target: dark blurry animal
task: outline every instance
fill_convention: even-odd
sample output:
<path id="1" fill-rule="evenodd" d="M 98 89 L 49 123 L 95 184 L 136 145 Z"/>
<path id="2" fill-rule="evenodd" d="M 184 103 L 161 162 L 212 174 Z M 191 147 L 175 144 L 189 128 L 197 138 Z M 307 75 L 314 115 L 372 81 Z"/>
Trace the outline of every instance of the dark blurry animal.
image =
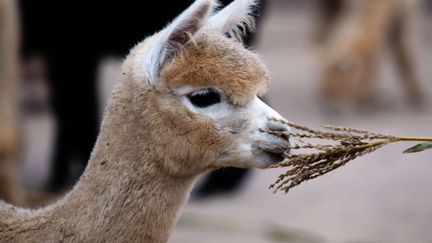
<path id="1" fill-rule="evenodd" d="M 340 111 L 350 103 L 354 103 L 362 107 L 369 107 L 375 103 L 376 93 L 374 80 L 376 73 L 380 53 L 387 44 L 398 71 L 411 104 L 419 107 L 423 102 L 424 96 L 421 89 L 414 62 L 415 57 L 410 45 L 412 17 L 417 1 L 415 0 L 318 0 L 317 5 L 318 14 L 317 29 L 315 39 L 322 49 L 322 94 L 327 104 L 333 110 Z"/>
<path id="2" fill-rule="evenodd" d="M 164 25 L 167 19 L 172 18 L 178 13 L 178 9 L 184 9 L 191 1 L 176 1 L 165 6 L 162 14 L 168 18 L 157 18 L 146 9 L 160 9 L 162 3 L 135 1 L 112 2 L 102 1 L 75 1 L 61 2 L 52 0 L 40 1 L 21 0 L 20 5 L 21 9 L 23 32 L 23 52 L 26 57 L 34 53 L 40 53 L 44 55 L 47 61 L 53 108 L 57 120 L 56 145 L 52 171 L 49 186 L 54 191 L 65 188 L 68 184 L 73 184 L 75 179 L 70 180 L 71 174 L 70 170 L 74 162 L 80 164 L 79 168 L 83 169 L 96 138 L 98 124 L 95 91 L 96 68 L 100 59 L 105 55 L 109 54 L 124 56 L 131 47 L 144 37 L 143 33 L 151 34 Z M 96 13 L 94 9 L 101 9 Z"/>

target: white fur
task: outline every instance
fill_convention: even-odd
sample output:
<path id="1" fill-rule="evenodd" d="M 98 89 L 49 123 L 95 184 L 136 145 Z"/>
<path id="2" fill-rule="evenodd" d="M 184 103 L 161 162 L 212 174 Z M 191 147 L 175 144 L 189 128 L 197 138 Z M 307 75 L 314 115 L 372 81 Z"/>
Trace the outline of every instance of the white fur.
<path id="1" fill-rule="evenodd" d="M 231 3 L 211 17 L 209 21 L 211 28 L 224 34 L 228 33 L 241 40 L 242 33 L 247 29 L 253 29 L 255 25 L 254 20 L 251 16 L 253 10 L 259 2 L 258 0 L 236 0 Z M 243 29 L 239 29 L 240 25 Z"/>
<path id="2" fill-rule="evenodd" d="M 284 144 L 289 147 L 289 142 L 284 141 L 280 138 L 261 131 L 269 128 L 270 124 L 273 119 L 283 120 L 283 117 L 277 112 L 262 101 L 257 97 L 244 106 L 236 106 L 231 104 L 223 93 L 219 91 L 221 98 L 221 102 L 202 108 L 194 106 L 189 100 L 188 95 L 209 87 L 196 88 L 188 87 L 183 87 L 175 91 L 178 95 L 180 100 L 190 111 L 204 115 L 211 118 L 221 129 L 226 130 L 232 133 L 236 134 L 237 148 L 232 154 L 227 154 L 218 159 L 218 163 L 223 164 L 232 157 L 244 158 L 238 162 L 237 167 L 250 166 L 255 157 L 259 157 L 257 153 L 256 145 L 265 141 L 270 146 L 280 146 Z M 260 155 L 263 157 L 258 160 L 259 166 L 265 167 L 272 161 L 265 152 Z M 278 122 L 278 126 L 282 130 L 290 131 L 288 126 Z"/>

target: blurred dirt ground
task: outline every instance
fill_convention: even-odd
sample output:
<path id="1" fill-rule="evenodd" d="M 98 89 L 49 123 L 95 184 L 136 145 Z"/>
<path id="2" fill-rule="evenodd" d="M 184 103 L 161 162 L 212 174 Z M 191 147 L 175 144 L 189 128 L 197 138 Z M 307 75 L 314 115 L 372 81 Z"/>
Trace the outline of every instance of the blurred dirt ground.
<path id="1" fill-rule="evenodd" d="M 243 190 L 234 196 L 210 198 L 204 201 L 192 201 L 187 204 L 169 242 L 174 243 L 199 242 L 205 243 L 274 242 L 308 243 L 312 242 L 357 243 L 375 242 L 379 243 L 432 242 L 432 175 L 432 152 L 402 156 L 401 151 L 409 145 L 400 144 L 389 146 L 354 161 L 333 173 L 303 184 L 286 194 L 274 194 L 267 188 L 284 169 L 255 170 L 248 180 Z M 419 16 L 419 37 L 416 41 L 420 58 L 417 62 L 424 87 L 428 94 L 428 104 L 424 110 L 412 110 L 404 104 L 404 94 L 393 69 L 392 63 L 384 57 L 381 64 L 383 68 L 378 78 L 381 98 L 386 105 L 378 111 L 360 114 L 354 112 L 340 116 L 329 116 L 322 113 L 317 93 L 319 65 L 310 42 L 312 21 L 310 9 L 295 9 L 278 1 L 273 1 L 267 10 L 257 47 L 272 73 L 272 80 L 268 95 L 271 105 L 289 120 L 317 127 L 323 124 L 331 124 L 356 127 L 397 135 L 432 136 L 432 67 L 432 37 L 431 18 Z M 27 135 L 26 164 L 23 177 L 26 185 L 41 185 L 46 177 L 49 146 L 52 142 L 51 126 L 55 124 L 50 116 L 41 116 L 26 122 L 25 130 Z"/>

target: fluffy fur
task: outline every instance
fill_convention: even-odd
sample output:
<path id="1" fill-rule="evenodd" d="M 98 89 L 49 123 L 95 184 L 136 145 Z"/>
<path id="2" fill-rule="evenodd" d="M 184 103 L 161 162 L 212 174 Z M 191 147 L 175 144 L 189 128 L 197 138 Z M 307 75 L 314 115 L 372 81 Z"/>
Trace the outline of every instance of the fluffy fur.
<path id="1" fill-rule="evenodd" d="M 172 90 L 187 85 L 194 87 L 214 86 L 225 92 L 233 104 L 244 105 L 257 95 L 261 95 L 265 93 L 267 89 L 268 79 L 268 73 L 259 57 L 254 53 L 244 49 L 241 43 L 234 42 L 220 35 L 220 33 L 212 31 L 208 31 L 199 33 L 183 54 L 176 58 L 175 62 L 168 64 L 160 76 L 165 80 L 169 80 L 168 85 Z"/>
<path id="2" fill-rule="evenodd" d="M 205 23 L 215 5 L 214 1 L 201 0 L 197 0 L 193 5 L 174 20 L 168 27 L 161 31 L 158 43 L 154 46 L 152 51 L 147 60 L 147 68 L 149 72 L 149 82 L 153 85 L 157 82 L 162 67 L 168 59 L 174 56 L 178 50 L 180 48 L 190 40 L 190 36 L 195 34 Z"/>

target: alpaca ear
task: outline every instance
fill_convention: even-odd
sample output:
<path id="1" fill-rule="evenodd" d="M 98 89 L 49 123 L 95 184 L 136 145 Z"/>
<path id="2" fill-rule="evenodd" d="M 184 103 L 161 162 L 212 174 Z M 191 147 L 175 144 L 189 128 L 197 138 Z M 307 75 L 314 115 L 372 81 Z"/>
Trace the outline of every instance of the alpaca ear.
<path id="1" fill-rule="evenodd" d="M 166 28 L 161 31 L 159 40 L 151 52 L 146 62 L 147 69 L 151 85 L 155 85 L 158 81 L 160 72 L 165 63 L 179 51 L 189 42 L 195 33 L 199 31 L 201 27 L 205 24 L 208 19 L 210 14 L 213 10 L 215 3 L 213 0 L 196 0 L 192 5 L 170 23 Z"/>
<path id="2" fill-rule="evenodd" d="M 255 20 L 252 14 L 257 7 L 259 0 L 235 0 L 227 6 L 212 16 L 209 21 L 212 29 L 231 36 L 236 38 L 241 41 L 243 37 L 247 30 L 253 30 L 255 27 Z"/>

